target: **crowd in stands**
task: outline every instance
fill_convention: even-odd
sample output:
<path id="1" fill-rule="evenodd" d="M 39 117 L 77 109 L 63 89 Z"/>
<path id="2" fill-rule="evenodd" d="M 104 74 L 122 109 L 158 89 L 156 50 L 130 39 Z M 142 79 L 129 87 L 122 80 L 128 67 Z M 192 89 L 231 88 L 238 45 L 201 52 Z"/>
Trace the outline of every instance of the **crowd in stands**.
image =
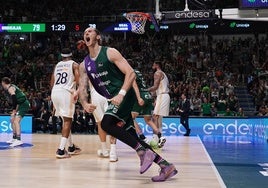
<path id="1" fill-rule="evenodd" d="M 199 116 L 243 116 L 243 110 L 240 106 L 234 88 L 239 85 L 244 85 L 248 86 L 248 92 L 253 96 L 256 109 L 255 115 L 267 115 L 268 87 L 266 76 L 268 68 L 268 41 L 266 36 L 256 38 L 256 36 L 246 37 L 237 36 L 232 38 L 227 38 L 213 39 L 213 36 L 197 35 L 199 36 L 180 36 L 175 33 L 153 38 L 148 38 L 144 36 L 130 35 L 125 41 L 121 35 L 106 34 L 103 38 L 103 44 L 117 48 L 127 59 L 132 59 L 138 63 L 138 67 L 145 77 L 149 86 L 153 85 L 153 75 L 152 64 L 155 59 L 161 59 L 170 81 L 170 90 L 171 102 L 170 115 L 177 115 L 176 109 L 182 92 L 186 93 L 191 102 L 192 115 Z M 0 35 L 0 77 L 7 76 L 12 78 L 13 82 L 26 92 L 31 103 L 31 109 L 30 113 L 37 119 L 44 107 L 44 103 L 50 95 L 49 81 L 54 66 L 60 59 L 60 50 L 64 47 L 68 46 L 72 48 L 75 61 L 81 62 L 86 52 L 82 51 L 76 49 L 76 42 L 81 38 L 72 36 L 66 37 L 56 35 L 44 36 L 33 41 L 27 40 L 21 40 L 19 35 Z M 0 102 L 0 113 L 4 114 L 9 113 L 10 105 L 10 101 L 1 87 Z M 79 111 L 82 111 L 81 106 Z"/>
<path id="2" fill-rule="evenodd" d="M 170 82 L 170 90 L 171 102 L 170 115 L 177 115 L 177 108 L 181 93 L 186 93 L 191 102 L 192 115 L 197 116 L 244 116 L 243 110 L 235 93 L 235 86 L 244 85 L 248 87 L 248 91 L 253 97 L 256 112 L 252 115 L 267 116 L 268 86 L 267 80 L 268 62 L 268 34 L 258 35 L 254 34 L 247 36 L 216 36 L 204 34 L 198 34 L 194 36 L 182 36 L 175 32 L 169 33 L 159 33 L 155 36 L 129 34 L 126 38 L 122 35 L 109 33 L 104 35 L 102 43 L 116 48 L 128 59 L 132 59 L 138 63 L 138 67 L 146 79 L 148 87 L 153 84 L 153 71 L 151 67 L 154 60 L 158 59 L 162 61 Z M 50 96 L 49 80 L 54 66 L 60 59 L 60 52 L 63 47 L 70 47 L 73 51 L 73 57 L 75 61 L 82 62 L 85 52 L 76 49 L 76 42 L 81 39 L 80 35 L 64 35 L 56 34 L 37 36 L 12 34 L 10 35 L 0 35 L 0 77 L 6 76 L 11 77 L 12 81 L 26 92 L 31 103 L 31 113 L 37 119 L 44 113 L 44 104 Z M 116 2 L 98 3 L 100 1 L 91 1 L 89 6 L 80 6 L 90 2 L 83 0 L 75 1 L 66 0 L 62 1 L 31 2 L 33 0 L 5 1 L 5 6 L 0 7 L 0 16 L 1 22 L 54 21 L 66 20 L 71 21 L 81 20 L 83 16 L 99 15 L 98 10 L 110 10 L 106 14 L 118 14 L 124 10 L 114 8 L 118 6 Z M 0 100 L 0 114 L 9 114 L 10 101 L 1 87 Z M 146 2 L 133 1 L 124 7 L 145 7 Z M 80 121 L 86 117 L 78 102 L 78 111 L 82 113 Z M 169 0 L 166 4 L 172 4 L 176 1 Z M 82 128 L 90 132 L 95 132 L 91 129 Z M 169 7 L 164 3 L 161 8 Z M 49 118 L 45 117 L 47 126 Z M 64 7 L 73 7 L 68 10 Z M 74 131 L 81 132 L 80 128 Z"/>

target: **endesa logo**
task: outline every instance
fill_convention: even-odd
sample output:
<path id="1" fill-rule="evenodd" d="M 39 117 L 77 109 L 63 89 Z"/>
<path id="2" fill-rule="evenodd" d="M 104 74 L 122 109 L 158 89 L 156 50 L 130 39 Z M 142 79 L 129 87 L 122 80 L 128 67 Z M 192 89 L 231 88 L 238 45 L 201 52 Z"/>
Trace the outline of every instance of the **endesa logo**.
<path id="1" fill-rule="evenodd" d="M 226 125 L 222 123 L 218 123 L 214 124 L 210 123 L 206 123 L 203 127 L 203 131 L 206 135 L 210 135 L 214 133 L 215 132 L 219 132 L 219 131 L 224 135 L 238 135 L 236 134 L 246 135 L 250 133 L 250 127 L 252 126 L 245 123 L 238 124 L 238 121 L 236 120 L 232 123 L 226 124 Z"/>
<path id="2" fill-rule="evenodd" d="M 163 12 L 164 18 L 168 20 L 181 19 L 205 19 L 212 18 L 216 16 L 215 14 L 215 10 L 192 10 L 188 11 L 183 11 L 167 12 Z"/>
<path id="3" fill-rule="evenodd" d="M 225 118 L 190 118 L 189 121 L 190 126 L 192 135 L 228 135 L 251 136 L 256 136 L 262 138 L 267 138 L 268 134 L 268 125 L 267 118 L 248 118 L 250 119 L 244 118 L 237 119 L 235 118 L 231 119 Z M 180 123 L 180 117 L 164 117 L 162 124 L 162 131 L 163 135 L 167 136 L 174 135 L 180 135 L 185 134 L 185 129 Z M 146 125 L 143 118 L 136 118 L 139 124 L 145 135 L 152 135 L 153 132 L 150 126 Z"/>
<path id="4" fill-rule="evenodd" d="M 178 12 L 173 16 L 178 19 L 182 18 L 185 19 L 200 18 L 210 18 L 210 14 L 212 14 L 208 11 L 186 11 L 188 12 L 182 11 L 184 12 Z"/>

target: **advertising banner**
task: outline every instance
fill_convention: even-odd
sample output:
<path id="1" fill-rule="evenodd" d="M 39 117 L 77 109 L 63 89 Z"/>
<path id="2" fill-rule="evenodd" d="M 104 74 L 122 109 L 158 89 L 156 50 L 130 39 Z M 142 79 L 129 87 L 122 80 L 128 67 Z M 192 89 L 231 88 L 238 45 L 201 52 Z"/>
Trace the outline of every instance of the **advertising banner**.
<path id="1" fill-rule="evenodd" d="M 235 136 L 256 136 L 260 138 L 264 138 L 267 139 L 268 133 L 267 128 L 268 130 L 268 118 L 236 118 L 205 118 L 193 117 L 189 118 L 189 122 L 191 130 L 191 135 L 212 135 Z M 164 117 L 162 125 L 162 134 L 165 136 L 179 136 L 185 134 L 185 129 L 180 123 L 180 117 Z M 137 121 L 143 131 L 145 135 L 152 135 L 153 133 L 151 127 L 145 124 L 143 118 L 139 117 Z"/>
<path id="2" fill-rule="evenodd" d="M 4 116 L 0 116 L 0 133 L 12 133 L 12 127 L 10 121 L 10 116 L 2 115 Z M 24 116 L 21 122 L 21 132 L 24 133 L 32 133 L 32 116 Z"/>

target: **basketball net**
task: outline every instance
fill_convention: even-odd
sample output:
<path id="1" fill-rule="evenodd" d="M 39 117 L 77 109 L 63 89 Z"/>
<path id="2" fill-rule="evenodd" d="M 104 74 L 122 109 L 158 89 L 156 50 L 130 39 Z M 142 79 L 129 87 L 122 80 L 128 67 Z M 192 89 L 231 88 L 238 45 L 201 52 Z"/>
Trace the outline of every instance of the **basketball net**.
<path id="1" fill-rule="evenodd" d="M 127 13 L 124 13 L 123 16 L 127 18 L 127 19 L 131 24 L 131 31 L 134 33 L 139 34 L 143 34 L 145 31 L 145 25 L 148 18 L 149 20 L 149 14 L 141 12 L 131 12 Z"/>

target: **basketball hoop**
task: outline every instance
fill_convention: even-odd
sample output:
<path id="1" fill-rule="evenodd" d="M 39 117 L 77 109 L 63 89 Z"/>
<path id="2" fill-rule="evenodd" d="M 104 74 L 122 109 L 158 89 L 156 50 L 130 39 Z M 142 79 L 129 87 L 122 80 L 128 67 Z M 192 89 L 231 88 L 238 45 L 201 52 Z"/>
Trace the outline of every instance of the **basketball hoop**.
<path id="1" fill-rule="evenodd" d="M 150 19 L 150 15 L 148 13 L 138 12 L 130 12 L 128 13 L 124 13 L 123 16 L 127 18 L 127 19 L 131 24 L 131 31 L 134 33 L 139 34 L 143 34 L 145 31 L 145 26 L 147 19 Z"/>

